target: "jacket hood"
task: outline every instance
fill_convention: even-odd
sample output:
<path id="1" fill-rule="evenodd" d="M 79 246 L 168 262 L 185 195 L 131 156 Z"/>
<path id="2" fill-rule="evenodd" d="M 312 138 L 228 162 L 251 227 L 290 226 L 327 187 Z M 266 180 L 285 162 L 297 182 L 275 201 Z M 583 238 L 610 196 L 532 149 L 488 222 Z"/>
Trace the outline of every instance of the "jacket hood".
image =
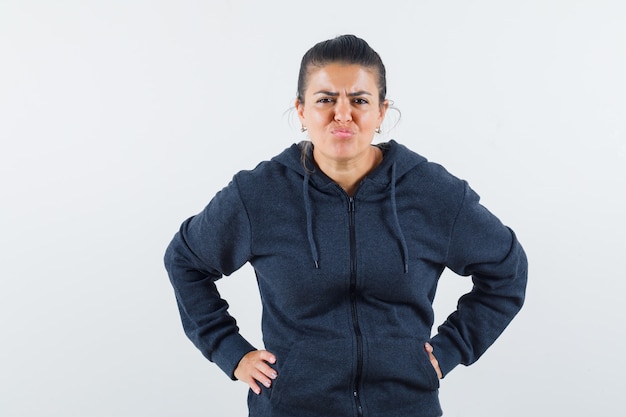
<path id="1" fill-rule="evenodd" d="M 381 184 L 388 185 L 391 179 L 390 172 L 392 165 L 396 165 L 395 171 L 396 178 L 400 178 L 413 168 L 422 163 L 428 161 L 424 157 L 410 150 L 403 145 L 398 143 L 394 139 L 387 142 L 373 145 L 380 148 L 383 152 L 384 157 L 382 163 L 366 177 L 367 179 Z M 302 152 L 305 145 L 310 142 L 303 141 L 288 148 L 280 154 L 271 159 L 304 176 L 306 173 L 303 165 Z M 324 175 L 313 175 L 320 172 L 315 163 L 312 156 L 313 145 L 310 145 L 305 159 L 309 173 L 316 185 L 323 186 L 329 185 L 333 183 L 332 179 Z"/>
<path id="2" fill-rule="evenodd" d="M 396 234 L 403 251 L 404 272 L 408 274 L 408 262 L 409 258 L 406 240 L 399 221 L 396 200 L 396 183 L 408 172 L 428 160 L 393 140 L 375 145 L 383 151 L 383 162 L 366 176 L 362 182 L 369 181 L 377 184 L 379 189 L 388 193 L 393 212 Z M 310 185 L 318 189 L 324 189 L 335 186 L 335 182 L 321 171 L 314 162 L 312 154 L 313 146 L 308 147 L 306 155 L 302 155 L 307 142 L 302 142 L 294 144 L 283 152 L 272 159 L 301 175 L 303 180 L 303 202 L 306 212 L 308 239 L 312 258 L 316 268 L 319 268 L 319 260 L 316 242 L 313 232 L 313 211 L 309 191 Z"/>

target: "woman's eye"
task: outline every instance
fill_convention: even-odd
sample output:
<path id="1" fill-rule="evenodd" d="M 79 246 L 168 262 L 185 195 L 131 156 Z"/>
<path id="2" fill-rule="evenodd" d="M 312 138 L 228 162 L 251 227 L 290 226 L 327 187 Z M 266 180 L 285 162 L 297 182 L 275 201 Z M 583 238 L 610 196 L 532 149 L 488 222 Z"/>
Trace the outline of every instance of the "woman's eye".
<path id="1" fill-rule="evenodd" d="M 323 104 L 332 104 L 336 102 L 336 99 L 332 97 L 324 97 L 317 99 L 316 103 Z M 358 105 L 362 105 L 369 104 L 369 101 L 365 98 L 353 98 L 351 103 Z"/>

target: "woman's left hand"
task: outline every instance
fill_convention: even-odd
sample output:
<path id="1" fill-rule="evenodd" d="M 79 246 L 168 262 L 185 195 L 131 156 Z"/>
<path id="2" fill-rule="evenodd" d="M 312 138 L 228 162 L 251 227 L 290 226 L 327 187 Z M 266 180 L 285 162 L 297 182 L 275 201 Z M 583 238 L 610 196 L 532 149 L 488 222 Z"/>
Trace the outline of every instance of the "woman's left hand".
<path id="1" fill-rule="evenodd" d="M 437 374 L 438 378 L 441 379 L 443 378 L 442 372 L 439 366 L 438 360 L 436 358 L 433 353 L 433 349 L 432 345 L 429 344 L 431 343 L 425 343 L 424 347 L 425 351 L 429 354 L 430 361 Z"/>

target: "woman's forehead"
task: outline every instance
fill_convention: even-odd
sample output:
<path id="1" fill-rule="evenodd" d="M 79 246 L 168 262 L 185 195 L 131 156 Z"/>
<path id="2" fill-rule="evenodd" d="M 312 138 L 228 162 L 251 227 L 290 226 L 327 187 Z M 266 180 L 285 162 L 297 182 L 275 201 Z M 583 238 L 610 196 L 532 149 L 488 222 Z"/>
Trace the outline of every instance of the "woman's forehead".
<path id="1" fill-rule="evenodd" d="M 311 68 L 308 75 L 308 93 L 321 87 L 327 88 L 355 90 L 354 89 L 369 91 L 370 90 L 376 91 L 377 88 L 375 71 L 368 67 L 355 64 L 351 64 L 332 63 L 319 67 Z"/>

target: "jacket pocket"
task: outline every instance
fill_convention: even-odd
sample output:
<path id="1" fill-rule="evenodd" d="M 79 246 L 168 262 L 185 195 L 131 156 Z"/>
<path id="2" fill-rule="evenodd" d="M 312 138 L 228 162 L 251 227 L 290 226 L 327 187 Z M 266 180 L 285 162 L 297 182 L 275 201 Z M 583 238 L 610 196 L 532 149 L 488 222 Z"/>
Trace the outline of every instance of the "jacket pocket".
<path id="1" fill-rule="evenodd" d="M 436 371 L 430 362 L 428 354 L 424 349 L 423 343 L 411 338 L 387 338 L 385 339 L 374 339 L 368 343 L 364 366 L 364 388 L 370 386 L 372 392 L 377 392 L 376 397 L 391 399 L 405 399 L 415 395 L 420 392 L 431 392 L 439 389 L 439 380 Z"/>
<path id="2" fill-rule="evenodd" d="M 271 391 L 271 404 L 280 409 L 301 410 L 302 415 L 317 410 L 325 414 L 319 415 L 346 415 L 346 406 L 350 407 L 351 390 L 350 390 L 354 359 L 352 343 L 349 339 L 341 339 L 322 342 L 305 340 L 293 345 L 285 358 L 278 357 L 276 365 L 279 377 L 274 381 Z"/>

